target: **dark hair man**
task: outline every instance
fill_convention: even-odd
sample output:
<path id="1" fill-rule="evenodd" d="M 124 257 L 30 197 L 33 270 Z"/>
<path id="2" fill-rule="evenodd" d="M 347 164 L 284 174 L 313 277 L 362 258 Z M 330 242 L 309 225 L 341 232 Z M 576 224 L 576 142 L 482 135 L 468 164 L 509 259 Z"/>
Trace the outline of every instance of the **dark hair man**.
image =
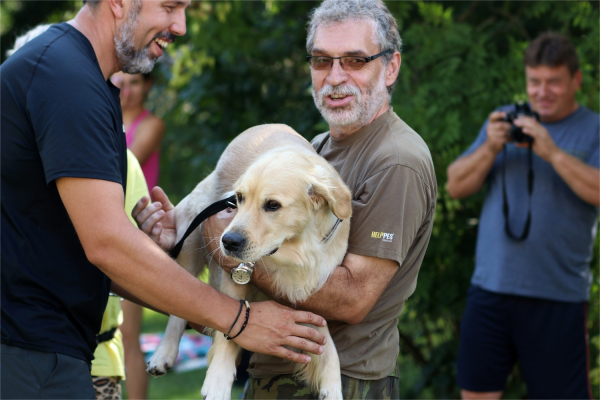
<path id="1" fill-rule="evenodd" d="M 401 62 L 401 43 L 396 20 L 381 0 L 326 0 L 313 11 L 309 25 L 307 43 L 315 104 L 329 124 L 330 131 L 314 138 L 312 142 L 316 150 L 336 168 L 353 194 L 351 228 L 348 251 L 344 260 L 321 289 L 297 307 L 319 313 L 326 318 L 340 358 L 343 396 L 350 399 L 399 397 L 397 358 L 399 351 L 398 318 L 407 298 L 414 292 L 417 277 L 431 234 L 436 201 L 437 187 L 432 160 L 428 149 L 421 137 L 394 113 L 390 106 L 391 93 L 398 76 Z M 293 379 L 293 363 L 255 354 L 250 362 L 251 379 L 246 394 L 246 398 L 317 398 L 301 383 Z M 252 283 L 270 295 L 274 294 L 269 275 L 258 265 L 251 278 Z M 204 225 L 205 238 L 218 237 L 230 220 L 211 217 Z M 144 215 L 145 231 L 152 232 L 156 240 L 167 242 L 159 227 L 152 231 L 156 220 Z M 233 261 L 223 267 L 228 271 L 240 263 Z M 223 263 L 219 253 L 212 257 Z"/>
<path id="2" fill-rule="evenodd" d="M 575 93 L 580 88 L 582 77 L 576 52 L 569 40 L 555 33 L 546 33 L 534 40 L 526 50 L 524 60 L 529 105 L 539 116 L 540 122 L 533 116 L 521 116 L 513 121 L 533 142 L 511 142 L 511 124 L 504 120 L 512 107 L 504 106 L 491 113 L 471 147 L 448 168 L 448 191 L 454 198 L 463 198 L 476 192 L 487 182 L 486 196 L 479 224 L 475 268 L 462 321 L 457 380 L 464 398 L 500 398 L 508 375 L 518 359 L 527 385 L 529 398 L 590 398 L 586 318 L 591 278 L 589 265 L 597 228 L 599 197 L 599 115 L 576 103 Z"/>
<path id="3" fill-rule="evenodd" d="M 95 398 L 90 372 L 90 366 L 109 290 L 202 325 L 226 332 L 235 318 L 238 302 L 210 288 L 182 269 L 143 233 L 131 225 L 124 211 L 124 195 L 126 179 L 126 148 L 118 89 L 107 80 L 118 69 L 130 73 L 149 72 L 168 44 L 186 31 L 185 10 L 191 0 L 106 0 L 86 3 L 73 20 L 52 27 L 14 53 L 1 67 L 2 174 L 1 309 L 1 398 Z M 255 303 L 247 328 L 237 341 L 243 347 L 304 362 L 310 359 L 281 346 L 287 345 L 320 353 L 319 343 L 323 343 L 323 335 L 296 322 L 322 324 L 325 320 L 311 313 L 294 311 L 273 302 Z"/>

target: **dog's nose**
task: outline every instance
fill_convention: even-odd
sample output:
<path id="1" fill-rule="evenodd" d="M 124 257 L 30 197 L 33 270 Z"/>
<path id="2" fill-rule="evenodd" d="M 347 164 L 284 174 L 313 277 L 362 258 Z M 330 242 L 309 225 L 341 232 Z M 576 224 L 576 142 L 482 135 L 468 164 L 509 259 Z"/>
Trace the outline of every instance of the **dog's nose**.
<path id="1" fill-rule="evenodd" d="M 235 233 L 230 232 L 225 234 L 222 238 L 222 242 L 224 247 L 227 251 L 233 252 L 241 250 L 245 245 L 246 239 L 241 234 Z"/>

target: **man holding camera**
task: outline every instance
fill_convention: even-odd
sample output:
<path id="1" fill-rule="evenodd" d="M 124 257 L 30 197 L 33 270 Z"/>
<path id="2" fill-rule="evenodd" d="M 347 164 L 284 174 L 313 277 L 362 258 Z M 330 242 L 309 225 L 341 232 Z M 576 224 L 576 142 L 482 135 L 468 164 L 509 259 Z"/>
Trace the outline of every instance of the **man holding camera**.
<path id="1" fill-rule="evenodd" d="M 465 399 L 500 399 L 506 380 L 518 359 L 531 398 L 591 398 L 586 318 L 591 279 L 590 263 L 597 226 L 600 199 L 599 140 L 599 115 L 576 102 L 575 95 L 582 81 L 578 57 L 572 44 L 562 35 L 546 33 L 534 40 L 525 51 L 524 59 L 529 106 L 504 106 L 491 113 L 475 141 L 465 153 L 449 166 L 447 189 L 453 198 L 463 198 L 476 192 L 487 182 L 486 196 L 479 223 L 475 268 L 462 321 L 457 380 Z"/>

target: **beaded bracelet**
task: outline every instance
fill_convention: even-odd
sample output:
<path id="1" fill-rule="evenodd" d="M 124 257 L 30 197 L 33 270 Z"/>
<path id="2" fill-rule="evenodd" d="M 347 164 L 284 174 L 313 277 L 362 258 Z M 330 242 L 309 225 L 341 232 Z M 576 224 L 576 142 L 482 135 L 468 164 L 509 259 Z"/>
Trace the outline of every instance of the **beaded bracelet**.
<path id="1" fill-rule="evenodd" d="M 237 317 L 232 327 L 225 337 L 228 341 L 234 339 L 240 335 L 244 330 L 247 325 L 249 320 L 250 308 L 249 302 L 243 299 L 240 299 L 240 311 L 241 313 L 241 308 L 245 303 L 246 307 L 246 314 L 244 323 L 241 328 L 240 330 L 235 336 L 231 337 L 228 336 L 231 331 L 231 330 L 237 321 Z M 238 316 L 239 318 L 239 314 L 238 312 Z"/>
<path id="2" fill-rule="evenodd" d="M 244 303 L 244 299 L 240 299 L 239 301 L 240 303 L 240 307 L 238 311 L 237 315 L 227 334 L 224 334 L 225 337 L 228 338 L 228 336 L 231 332 L 237 321 L 241 313 Z"/>

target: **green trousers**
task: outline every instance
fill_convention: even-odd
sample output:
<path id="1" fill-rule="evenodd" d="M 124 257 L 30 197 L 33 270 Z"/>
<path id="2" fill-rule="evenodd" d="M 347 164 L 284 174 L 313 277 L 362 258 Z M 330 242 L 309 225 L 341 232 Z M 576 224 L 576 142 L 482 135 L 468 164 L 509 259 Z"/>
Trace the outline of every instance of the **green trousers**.
<path id="1" fill-rule="evenodd" d="M 312 393 L 310 388 L 294 379 L 293 374 L 285 374 L 267 378 L 250 378 L 244 394 L 244 399 L 249 400 L 269 399 L 276 400 L 299 399 L 318 399 L 318 394 Z M 389 376 L 379 380 L 361 380 L 342 375 L 342 392 L 344 399 L 360 400 L 369 399 L 399 399 L 399 387 L 398 366 L 391 375 L 396 376 Z"/>

